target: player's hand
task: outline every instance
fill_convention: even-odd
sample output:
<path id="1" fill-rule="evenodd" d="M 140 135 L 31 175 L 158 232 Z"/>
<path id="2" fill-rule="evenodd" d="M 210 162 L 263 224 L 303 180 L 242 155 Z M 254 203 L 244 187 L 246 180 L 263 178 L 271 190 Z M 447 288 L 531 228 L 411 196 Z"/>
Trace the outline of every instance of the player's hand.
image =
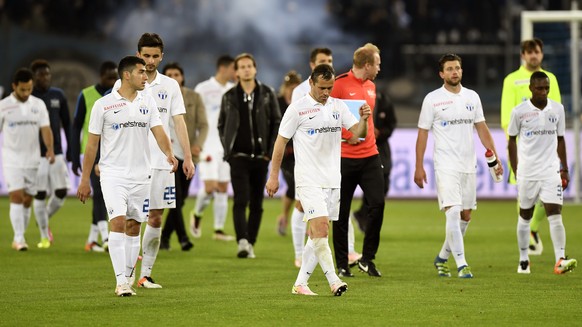
<path id="1" fill-rule="evenodd" d="M 88 181 L 84 181 L 82 180 L 78 187 L 77 193 L 77 197 L 83 204 L 89 198 L 91 191 L 91 189 Z"/>
<path id="2" fill-rule="evenodd" d="M 53 164 L 55 161 L 55 157 L 54 150 L 47 150 L 45 155 L 50 164 Z"/>
<path id="3" fill-rule="evenodd" d="M 188 158 L 185 158 L 183 164 L 183 171 L 188 181 L 189 180 L 195 175 L 195 166 L 191 158 L 192 157 Z"/>
<path id="4" fill-rule="evenodd" d="M 266 190 L 269 197 L 273 197 L 277 192 L 279 188 L 279 182 L 278 178 L 270 177 L 268 178 L 266 185 Z"/>
<path id="5" fill-rule="evenodd" d="M 427 179 L 425 171 L 423 167 L 421 168 L 417 168 L 415 171 L 414 177 L 414 181 L 417 186 L 422 189 L 424 188 L 424 184 L 427 183 Z"/>
<path id="6" fill-rule="evenodd" d="M 560 174 L 562 182 L 562 189 L 565 190 L 566 190 L 569 184 L 570 179 L 568 171 L 560 170 Z"/>
<path id="7" fill-rule="evenodd" d="M 504 170 L 503 171 L 503 166 L 500 160 L 498 159 L 497 158 L 497 162 L 498 164 L 496 168 L 495 167 L 495 172 L 497 176 L 503 176 Z"/>
<path id="8" fill-rule="evenodd" d="M 348 139 L 347 138 L 346 142 L 351 145 L 356 145 L 360 143 L 361 142 L 358 136 L 354 135 L 353 135 Z"/>
<path id="9" fill-rule="evenodd" d="M 73 162 L 72 160 L 72 171 L 76 176 L 80 176 L 81 171 L 82 173 L 81 165 L 79 161 L 74 160 Z"/>
<path id="10" fill-rule="evenodd" d="M 172 165 L 172 167 L 171 172 L 173 173 L 177 170 L 178 164 L 178 160 L 172 155 L 169 157 L 167 157 L 167 160 L 170 165 Z"/>
<path id="11" fill-rule="evenodd" d="M 371 110 L 370 106 L 366 103 L 364 103 L 359 109 L 359 113 L 361 118 L 365 120 L 367 120 L 371 114 Z"/>

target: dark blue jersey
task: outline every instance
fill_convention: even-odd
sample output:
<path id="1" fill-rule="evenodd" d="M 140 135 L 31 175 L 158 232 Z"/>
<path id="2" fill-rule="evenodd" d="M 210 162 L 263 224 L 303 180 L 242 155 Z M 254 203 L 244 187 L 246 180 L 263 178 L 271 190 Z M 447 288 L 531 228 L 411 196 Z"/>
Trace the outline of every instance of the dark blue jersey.
<path id="1" fill-rule="evenodd" d="M 45 92 L 35 88 L 31 94 L 43 100 L 47 108 L 49 115 L 51 129 L 53 134 L 54 144 L 54 155 L 63 154 L 61 138 L 61 128 L 63 128 L 67 139 L 69 139 L 70 125 L 71 124 L 70 115 L 66 98 L 62 89 L 51 87 Z M 41 156 L 45 156 L 46 152 L 46 148 L 41 140 Z"/>

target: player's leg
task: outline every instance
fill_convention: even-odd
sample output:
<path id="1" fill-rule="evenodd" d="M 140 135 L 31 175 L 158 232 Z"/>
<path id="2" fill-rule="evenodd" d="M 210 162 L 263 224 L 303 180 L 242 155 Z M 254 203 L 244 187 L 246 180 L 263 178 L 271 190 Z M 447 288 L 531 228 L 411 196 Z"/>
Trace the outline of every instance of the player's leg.
<path id="1" fill-rule="evenodd" d="M 214 234 L 213 238 L 216 240 L 227 241 L 231 241 L 236 240 L 234 236 L 226 234 L 224 231 L 227 215 L 228 203 L 228 194 L 227 192 L 230 181 L 230 167 L 228 163 L 224 161 L 220 161 L 218 167 L 218 173 L 217 177 L 218 179 L 215 188 L 213 207 L 214 211 Z"/>
<path id="2" fill-rule="evenodd" d="M 71 188 L 67 166 L 64 155 L 60 154 L 55 156 L 55 162 L 49 166 L 49 189 L 51 192 L 47 205 L 47 211 L 49 219 L 63 206 L 67 195 L 67 190 Z"/>
<path id="3" fill-rule="evenodd" d="M 539 232 L 539 227 L 541 223 L 546 217 L 546 212 L 542 201 L 538 201 L 535 205 L 532 218 L 530 222 L 531 230 L 530 236 L 529 253 L 531 255 L 541 255 L 543 252 L 543 244 Z"/>
<path id="4" fill-rule="evenodd" d="M 203 161 L 199 163 L 198 171 L 200 179 L 204 182 L 204 186 L 199 189 L 196 199 L 194 207 L 190 215 L 190 225 L 191 233 L 194 238 L 201 238 L 201 225 L 202 214 L 213 198 L 217 186 L 218 172 L 219 166 L 216 159 L 211 161 Z"/>
<path id="5" fill-rule="evenodd" d="M 251 168 L 248 182 L 250 185 L 250 191 L 248 223 L 249 258 L 254 258 L 254 246 L 257 240 L 258 234 L 262 219 L 263 211 L 263 206 L 264 192 L 268 170 L 269 162 L 263 159 L 256 159 L 251 162 L 252 168 Z"/>
<path id="6" fill-rule="evenodd" d="M 291 227 L 293 244 L 295 252 L 295 266 L 300 268 L 304 255 L 305 237 L 307 226 L 306 222 L 303 220 L 304 216 L 303 208 L 300 201 L 296 197 L 296 204 L 292 213 L 291 220 Z"/>
<path id="7" fill-rule="evenodd" d="M 530 224 L 534 209 L 535 204 L 538 200 L 540 189 L 540 183 L 537 181 L 533 181 L 521 180 L 517 186 L 518 192 L 518 203 L 520 204 L 520 208 L 517 226 L 517 239 L 519 254 L 519 263 L 517 271 L 519 273 L 526 274 L 530 274 L 529 246 L 530 242 L 529 241 L 531 229 Z"/>
<path id="8" fill-rule="evenodd" d="M 247 258 L 249 253 L 248 230 L 248 225 L 246 215 L 246 209 L 250 199 L 249 171 L 250 159 L 237 157 L 239 158 L 232 158 L 229 162 L 231 169 L 231 182 L 233 190 L 233 219 L 238 246 L 237 257 L 242 258 Z"/>
<path id="9" fill-rule="evenodd" d="M 46 201 L 47 195 L 49 191 L 49 180 L 50 164 L 45 158 L 41 158 L 36 177 L 36 187 L 37 191 L 34 197 L 33 204 L 36 221 L 40 232 L 41 243 L 45 240 L 49 240 L 49 221 L 48 211 Z"/>
<path id="10" fill-rule="evenodd" d="M 339 219 L 333 222 L 333 240 L 335 259 L 338 270 L 338 274 L 342 277 L 353 277 L 348 264 L 348 223 L 351 204 L 354 192 L 360 181 L 361 168 L 358 164 L 358 159 L 349 159 L 341 158 L 341 170 L 342 174 L 341 185 L 341 198 L 339 212 Z M 305 211 L 308 209 L 303 202 Z"/>

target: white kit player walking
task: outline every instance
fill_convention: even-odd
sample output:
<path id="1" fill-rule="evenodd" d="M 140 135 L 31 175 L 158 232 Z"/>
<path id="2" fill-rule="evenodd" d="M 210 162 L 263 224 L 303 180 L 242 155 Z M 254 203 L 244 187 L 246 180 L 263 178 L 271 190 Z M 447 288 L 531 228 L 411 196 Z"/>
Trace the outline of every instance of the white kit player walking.
<path id="1" fill-rule="evenodd" d="M 339 296 L 347 290 L 347 284 L 341 280 L 335 272 L 335 267 L 328 239 L 329 221 L 338 220 L 340 200 L 340 187 L 341 131 L 343 127 L 362 137 L 367 134 L 367 120 L 372 110 L 366 103 L 360 109 L 360 118 L 359 122 L 350 112 L 347 106 L 340 100 L 329 97 L 335 81 L 335 74 L 333 68 L 325 63 L 314 68 L 310 79 L 311 90 L 309 94 L 293 103 L 287 108 L 280 125 L 279 134 L 274 146 L 271 170 L 266 186 L 267 194 L 272 197 L 278 190 L 279 184 L 278 177 L 286 143 L 292 138 L 294 143 L 296 192 L 305 211 L 304 220 L 308 220 L 309 236 L 303 252 L 302 264 L 292 290 L 292 294 L 317 295 L 308 288 L 308 280 L 319 262 L 334 295 Z"/>
<path id="2" fill-rule="evenodd" d="M 427 94 L 423 102 L 418 124 L 418 136 L 416 146 L 416 166 L 414 181 L 421 189 L 428 180 L 423 165 L 429 130 L 433 130 L 434 140 L 434 165 L 439 207 L 446 214 L 446 237 L 440 252 L 435 259 L 434 263 L 440 277 L 451 277 L 447 261 L 452 252 L 456 264 L 459 278 L 472 278 L 473 274 L 465 258 L 464 243 L 463 239 L 471 217 L 471 211 L 476 208 L 476 156 L 474 148 L 473 134 L 475 129 L 483 146 L 496 154 L 494 143 L 484 118 L 482 105 L 477 92 L 461 86 L 462 74 L 461 58 L 454 54 L 446 54 L 439 59 L 439 74 L 444 83 L 442 87 Z M 502 175 L 503 171 L 499 164 L 496 174 Z"/>
<path id="3" fill-rule="evenodd" d="M 177 81 L 158 72 L 157 69 L 163 58 L 164 45 L 160 35 L 153 33 L 145 33 L 139 38 L 137 56 L 145 61 L 145 68 L 148 79 L 144 91 L 152 96 L 156 103 L 164 131 L 169 137 L 171 127 L 174 130 L 184 154 L 183 170 L 187 178 L 191 179 L 194 175 L 195 169 L 192 159 L 188 135 L 183 116 L 186 112 L 180 86 Z M 137 286 L 147 288 L 163 288 L 155 282 L 151 277 L 154 264 L 158 254 L 161 238 L 163 209 L 176 207 L 175 186 L 175 178 L 166 162 L 165 156 L 155 142 L 153 135 L 150 135 L 151 170 L 151 185 L 148 221 L 144 231 L 142 242 L 142 259 L 140 275 Z M 170 118 L 173 122 L 173 126 L 170 126 Z M 119 82 L 112 89 L 117 89 Z"/>
<path id="4" fill-rule="evenodd" d="M 12 83 L 13 92 L 6 98 L 0 101 L 0 131 L 3 135 L 2 153 L 3 169 L 5 180 L 9 194 L 10 208 L 9 214 L 14 233 L 12 248 L 18 251 L 24 251 L 28 249 L 24 234 L 30 219 L 30 209 L 32 198 L 36 193 L 36 175 L 41 160 L 40 153 L 39 130 L 46 149 L 46 157 L 49 163 L 54 163 L 55 157 L 53 149 L 53 137 L 45 104 L 42 100 L 31 95 L 33 88 L 33 75 L 30 70 L 22 68 L 15 73 Z M 48 238 L 48 219 L 41 220 L 37 215 L 37 221 L 41 234 L 41 238 Z M 41 241 L 39 247 L 44 247 Z"/>
<path id="5" fill-rule="evenodd" d="M 147 79 L 144 59 L 133 56 L 122 58 L 118 66 L 121 83 L 120 88 L 96 101 L 92 110 L 89 125 L 89 135 L 83 163 L 83 171 L 77 194 L 78 198 L 84 203 L 90 193 L 90 173 L 100 141 L 101 143 L 101 154 L 99 162 L 100 174 L 100 181 L 110 222 L 109 251 L 116 278 L 117 285 L 115 291 L 117 296 L 130 296 L 135 294 L 129 283 L 134 271 L 140 249 L 140 224 L 146 220 L 150 204 L 150 185 L 151 175 L 149 138 L 152 133 L 157 144 L 166 157 L 166 166 L 173 172 L 177 166 L 177 160 L 173 155 L 170 140 L 163 128 L 155 101 L 147 92 L 138 92 L 144 89 Z"/>
<path id="6" fill-rule="evenodd" d="M 530 101 L 523 102 L 512 110 L 508 128 L 509 141 L 508 146 L 511 166 L 517 179 L 518 191 L 518 202 L 520 206 L 517 228 L 517 236 L 520 258 L 517 273 L 530 274 L 530 263 L 528 253 L 530 230 L 530 222 L 538 198 L 543 203 L 548 219 L 551 239 L 553 243 L 555 258 L 554 272 L 559 275 L 572 270 L 577 264 L 577 259 L 569 259 L 565 256 L 566 236 L 561 213 L 563 201 L 563 190 L 568 186 L 569 178 L 565 140 L 565 114 L 563 105 L 548 98 L 550 87 L 550 81 L 546 73 L 539 71 L 533 73 L 530 78 L 529 88 L 532 94 Z"/>
<path id="7" fill-rule="evenodd" d="M 204 187 L 199 188 L 194 209 L 190 215 L 190 227 L 193 237 L 201 238 L 201 225 L 202 213 L 213 198 L 214 226 L 214 240 L 233 241 L 235 237 L 225 234 L 224 229 L 227 215 L 228 199 L 227 191 L 230 180 L 230 168 L 229 163 L 223 160 L 224 152 L 217 127 L 222 97 L 226 92 L 234 86 L 233 80 L 235 76 L 234 61 L 232 57 L 226 55 L 218 58 L 216 65 L 216 75 L 196 85 L 194 91 L 200 94 L 205 107 L 209 127 L 209 131 L 200 157 L 199 170 L 200 179 L 204 182 Z"/>

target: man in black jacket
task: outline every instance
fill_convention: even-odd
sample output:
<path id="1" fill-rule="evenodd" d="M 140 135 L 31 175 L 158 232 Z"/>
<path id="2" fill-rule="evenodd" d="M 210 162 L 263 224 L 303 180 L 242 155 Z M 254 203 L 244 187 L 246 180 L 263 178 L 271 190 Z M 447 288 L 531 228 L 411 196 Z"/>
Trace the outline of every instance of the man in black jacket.
<path id="1" fill-rule="evenodd" d="M 277 99 L 274 90 L 256 80 L 257 69 L 254 57 L 247 53 L 242 53 L 235 58 L 234 65 L 239 82 L 223 96 L 218 124 L 218 128 L 224 151 L 224 158 L 231 166 L 231 182 L 234 195 L 233 218 L 238 245 L 237 257 L 242 258 L 255 258 L 253 246 L 257 237 L 263 210 L 262 206 L 268 166 L 277 134 L 281 117 Z M 246 215 L 247 204 L 249 208 L 249 216 L 247 222 Z"/>

